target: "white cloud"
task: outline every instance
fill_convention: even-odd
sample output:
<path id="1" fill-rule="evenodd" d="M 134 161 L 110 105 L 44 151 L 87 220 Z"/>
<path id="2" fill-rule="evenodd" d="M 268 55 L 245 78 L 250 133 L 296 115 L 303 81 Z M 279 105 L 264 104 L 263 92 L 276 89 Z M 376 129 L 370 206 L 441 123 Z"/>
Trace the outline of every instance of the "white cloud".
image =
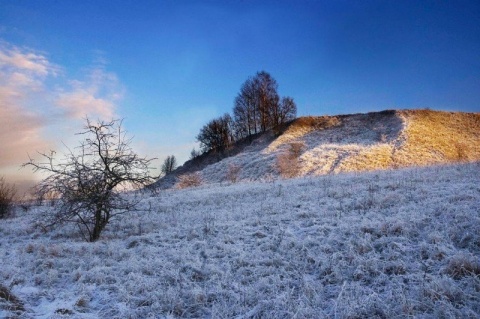
<path id="1" fill-rule="evenodd" d="M 115 74 L 105 71 L 103 67 L 99 67 L 90 70 L 86 80 L 82 81 L 76 80 L 70 81 L 70 88 L 67 90 L 63 89 L 59 90 L 56 105 L 62 109 L 67 116 L 74 118 L 95 117 L 103 119 L 111 119 L 115 114 L 115 109 L 116 103 L 123 97 L 123 90 Z"/>
<path id="2" fill-rule="evenodd" d="M 75 118 L 81 118 L 87 116 L 95 116 L 103 118 L 112 118 L 114 111 L 114 105 L 110 100 L 95 97 L 96 89 L 91 87 L 81 87 L 69 92 L 60 93 L 56 103 L 59 107 L 63 108 L 68 116 Z"/>
<path id="3" fill-rule="evenodd" d="M 64 73 L 62 68 L 54 64 L 43 54 L 11 45 L 5 42 L 0 41 L 0 103 L 15 108 L 19 111 L 31 109 L 34 100 L 36 107 L 44 101 L 41 114 L 45 115 L 46 113 L 55 114 L 60 110 L 63 116 L 67 118 L 78 119 L 86 116 L 104 119 L 112 118 L 115 114 L 116 105 L 123 96 L 123 89 L 118 79 L 114 73 L 106 71 L 104 58 L 94 60 L 95 67 L 87 70 L 83 79 L 69 79 L 64 76 L 60 78 L 55 89 L 46 87 L 46 80 Z"/>
<path id="4" fill-rule="evenodd" d="M 12 105 L 6 105 L 2 104 L 0 111 L 0 142 L 2 153 L 0 157 L 0 167 L 18 164 L 24 162 L 28 159 L 27 153 L 33 153 L 38 149 L 48 149 L 50 143 L 41 137 L 41 131 L 44 124 L 43 119 L 35 114 L 20 110 L 20 111 Z"/>
<path id="5" fill-rule="evenodd" d="M 4 69 L 4 68 L 16 70 L 23 72 L 28 72 L 28 73 L 36 76 L 45 77 L 48 75 L 56 75 L 60 69 L 57 66 L 49 62 L 45 56 L 31 51 L 27 49 L 21 49 L 15 46 L 10 45 L 4 42 L 0 42 L 0 68 Z"/>
<path id="6" fill-rule="evenodd" d="M 33 152 L 39 148 L 48 147 L 49 142 L 42 138 L 41 131 L 44 124 L 44 118 L 35 111 L 28 108 L 29 101 L 34 100 L 39 96 L 44 88 L 43 81 L 49 74 L 54 75 L 59 68 L 48 62 L 47 58 L 39 54 L 35 54 L 4 43 L 0 43 L 0 144 L 2 149 L 0 159 L 0 168 L 16 164 L 27 159 L 27 152 Z"/>
<path id="7" fill-rule="evenodd" d="M 45 56 L 33 53 L 26 49 L 24 50 L 8 44 L 4 42 L 0 42 L 0 102 L 3 108 L 12 107 L 16 106 L 17 108 L 24 107 L 24 102 L 34 93 L 40 92 L 43 87 L 43 82 L 48 75 L 55 75 L 59 73 L 60 68 L 49 62 Z"/>
<path id="8" fill-rule="evenodd" d="M 106 71 L 104 65 L 96 63 L 96 67 L 85 72 L 85 77 L 80 80 L 68 79 L 65 75 L 64 69 L 49 61 L 46 55 L 26 48 L 19 48 L 0 40 L 0 175 L 20 176 L 26 172 L 16 172 L 20 165 L 28 160 L 28 154 L 35 155 L 37 150 L 42 152 L 57 148 L 54 146 L 75 133 L 68 130 L 75 126 L 81 128 L 77 120 L 86 116 L 103 119 L 110 119 L 115 116 L 116 103 L 123 97 L 123 90 L 115 74 Z M 54 142 L 51 137 L 56 137 Z"/>

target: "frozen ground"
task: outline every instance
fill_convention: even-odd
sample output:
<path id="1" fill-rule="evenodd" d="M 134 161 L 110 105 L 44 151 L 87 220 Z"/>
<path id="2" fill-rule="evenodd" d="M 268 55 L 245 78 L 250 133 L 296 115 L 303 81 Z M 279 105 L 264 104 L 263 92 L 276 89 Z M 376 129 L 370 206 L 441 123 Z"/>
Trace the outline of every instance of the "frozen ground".
<path id="1" fill-rule="evenodd" d="M 263 183 L 214 184 L 192 189 L 164 191 L 145 195 L 144 205 L 146 212 L 127 215 L 109 225 L 101 240 L 95 243 L 84 243 L 73 229 L 44 233 L 36 220 L 36 208 L 18 212 L 16 217 L 0 221 L 0 317 L 27 318 L 327 318 L 478 318 L 480 314 L 480 163 L 464 165 L 333 175 Z"/>

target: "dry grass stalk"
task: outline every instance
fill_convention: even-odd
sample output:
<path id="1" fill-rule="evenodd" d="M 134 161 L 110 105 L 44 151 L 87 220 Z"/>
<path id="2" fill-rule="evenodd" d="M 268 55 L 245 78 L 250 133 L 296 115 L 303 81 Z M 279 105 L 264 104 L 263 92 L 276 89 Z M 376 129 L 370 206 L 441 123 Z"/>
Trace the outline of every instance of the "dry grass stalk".
<path id="1" fill-rule="evenodd" d="M 202 179 L 200 175 L 201 174 L 197 172 L 189 174 L 185 174 L 178 176 L 178 181 L 176 185 L 176 188 L 181 189 L 192 187 L 196 187 L 202 184 Z"/>

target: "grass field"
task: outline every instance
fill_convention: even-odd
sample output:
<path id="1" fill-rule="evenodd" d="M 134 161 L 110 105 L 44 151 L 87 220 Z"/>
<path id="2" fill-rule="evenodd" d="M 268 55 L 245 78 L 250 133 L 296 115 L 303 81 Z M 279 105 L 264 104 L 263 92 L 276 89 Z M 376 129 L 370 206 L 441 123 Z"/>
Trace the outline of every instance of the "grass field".
<path id="1" fill-rule="evenodd" d="M 19 209 L 14 217 L 0 221 L 0 317 L 23 318 L 479 318 L 480 312 L 480 164 L 470 164 L 319 176 L 259 183 L 214 184 L 181 190 L 168 190 L 153 194 L 144 194 L 144 212 L 127 214 L 112 222 L 98 242 L 84 243 L 74 227 L 45 232 L 37 218 L 38 212 L 51 207 L 32 207 L 27 211 Z"/>

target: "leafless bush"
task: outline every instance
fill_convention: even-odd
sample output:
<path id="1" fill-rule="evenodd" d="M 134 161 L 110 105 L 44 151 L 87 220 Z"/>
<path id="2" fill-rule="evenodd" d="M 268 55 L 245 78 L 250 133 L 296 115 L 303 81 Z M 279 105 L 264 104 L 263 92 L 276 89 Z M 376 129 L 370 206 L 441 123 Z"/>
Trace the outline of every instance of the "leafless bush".
<path id="1" fill-rule="evenodd" d="M 11 293 L 11 291 L 6 287 L 2 285 L 0 285 L 0 300 L 3 300 L 2 299 L 8 303 L 7 310 L 8 310 L 16 312 L 24 312 L 25 310 L 24 306 L 21 300 Z"/>
<path id="2" fill-rule="evenodd" d="M 28 243 L 25 247 L 25 252 L 28 253 L 33 253 L 35 249 L 34 245 L 32 243 Z"/>
<path id="3" fill-rule="evenodd" d="M 198 186 L 202 184 L 202 179 L 200 175 L 200 173 L 196 172 L 195 173 L 185 174 L 178 176 L 178 180 L 176 186 L 177 188 L 181 189 Z"/>
<path id="4" fill-rule="evenodd" d="M 382 143 L 383 143 L 387 142 L 388 138 L 387 134 L 379 132 L 377 134 L 377 140 Z"/>
<path id="5" fill-rule="evenodd" d="M 14 200 L 17 192 L 15 187 L 14 185 L 10 185 L 5 181 L 4 177 L 0 177 L 0 219 L 7 217 L 11 212 L 13 208 Z"/>
<path id="6" fill-rule="evenodd" d="M 126 138 L 126 133 L 122 130 L 121 121 L 101 122 L 94 124 L 87 119 L 85 130 L 78 134 L 86 137 L 77 149 L 76 153 L 70 150 L 60 162 L 55 157 L 55 151 L 48 154 L 41 154 L 46 162 L 38 162 L 32 159 L 24 165 L 33 167 L 34 172 L 46 172 L 51 174 L 37 186 L 36 194 L 41 202 L 48 200 L 54 207 L 46 212 L 44 217 L 49 226 L 54 226 L 66 223 L 74 223 L 80 230 L 84 238 L 92 242 L 97 240 L 111 218 L 135 209 L 139 201 L 132 197 L 122 195 L 124 191 L 140 188 L 154 181 L 149 174 L 149 165 L 152 159 L 141 158 L 130 148 L 130 140 Z"/>
<path id="7" fill-rule="evenodd" d="M 300 168 L 299 158 L 305 146 L 303 143 L 296 142 L 294 143 L 290 143 L 288 151 L 278 156 L 276 165 L 278 170 L 282 177 L 291 178 L 297 176 Z"/>
<path id="8" fill-rule="evenodd" d="M 467 144 L 460 142 L 456 142 L 455 145 L 454 144 L 457 154 L 457 156 L 458 160 L 463 161 L 469 160 L 468 159 L 468 152 L 469 154 L 468 146 Z"/>
<path id="9" fill-rule="evenodd" d="M 289 152 L 292 157 L 299 158 L 305 147 L 305 144 L 302 142 L 294 142 L 289 144 Z"/>
<path id="10" fill-rule="evenodd" d="M 445 270 L 446 273 L 455 279 L 460 279 L 467 276 L 480 276 L 480 263 L 472 257 L 465 255 L 460 254 L 453 257 L 449 262 Z"/>
<path id="11" fill-rule="evenodd" d="M 87 297 L 83 296 L 76 301 L 75 306 L 77 308 L 78 308 L 82 309 L 87 307 L 89 302 L 89 299 Z"/>
<path id="12" fill-rule="evenodd" d="M 231 182 L 232 183 L 236 183 L 238 180 L 238 176 L 241 170 L 241 167 L 237 165 L 233 164 L 229 164 L 226 176 L 227 180 Z"/>
<path id="13" fill-rule="evenodd" d="M 288 154 L 282 154 L 277 157 L 277 160 L 276 165 L 278 170 L 282 177 L 286 178 L 290 178 L 295 177 L 298 173 L 299 168 L 298 159 L 292 157 Z"/>

